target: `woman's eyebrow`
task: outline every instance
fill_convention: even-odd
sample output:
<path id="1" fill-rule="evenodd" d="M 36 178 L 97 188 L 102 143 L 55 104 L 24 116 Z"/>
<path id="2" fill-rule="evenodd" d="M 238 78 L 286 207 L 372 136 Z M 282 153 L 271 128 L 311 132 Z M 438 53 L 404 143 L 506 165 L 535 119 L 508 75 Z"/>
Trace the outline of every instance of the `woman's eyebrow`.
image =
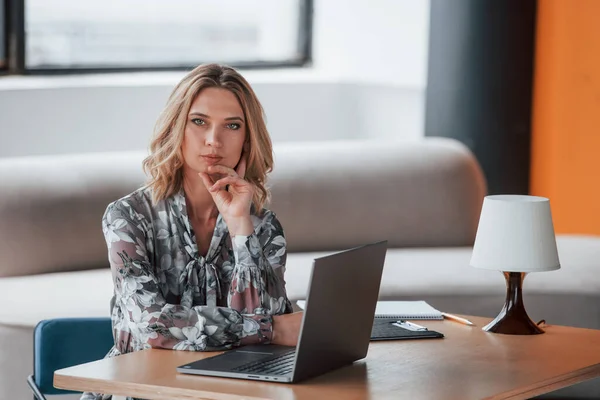
<path id="1" fill-rule="evenodd" d="M 195 115 L 200 116 L 206 118 L 211 118 L 207 115 L 199 112 L 193 111 L 188 115 L 192 116 L 190 115 Z"/>
<path id="2" fill-rule="evenodd" d="M 232 117 L 225 118 L 226 121 L 238 120 L 239 121 L 244 122 L 243 118 L 236 116 Z"/>
<path id="3" fill-rule="evenodd" d="M 196 111 L 193 111 L 188 115 L 193 116 L 199 116 L 205 118 L 210 119 L 210 116 L 207 115 Z M 244 122 L 244 119 L 238 116 L 232 116 L 234 117 L 229 117 L 224 119 L 224 120 L 229 121 L 239 121 Z"/>

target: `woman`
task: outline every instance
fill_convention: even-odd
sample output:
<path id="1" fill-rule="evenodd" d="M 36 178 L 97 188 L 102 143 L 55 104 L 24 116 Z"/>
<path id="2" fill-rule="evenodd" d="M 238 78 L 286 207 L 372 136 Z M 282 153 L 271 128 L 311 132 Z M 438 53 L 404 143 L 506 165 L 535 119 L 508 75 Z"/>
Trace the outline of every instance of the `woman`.
<path id="1" fill-rule="evenodd" d="M 302 313 L 293 313 L 285 289 L 284 273 L 286 257 L 286 244 L 282 228 L 274 213 L 263 208 L 270 195 L 264 183 L 273 165 L 272 146 L 263 117 L 262 107 L 247 81 L 232 68 L 211 64 L 199 66 L 185 76 L 173 91 L 157 123 L 149 154 L 142 164 L 150 179 L 146 186 L 110 204 L 102 221 L 114 283 L 115 299 L 112 315 L 115 344 L 108 357 L 152 347 L 194 351 L 219 350 L 252 343 L 297 344 Z"/>

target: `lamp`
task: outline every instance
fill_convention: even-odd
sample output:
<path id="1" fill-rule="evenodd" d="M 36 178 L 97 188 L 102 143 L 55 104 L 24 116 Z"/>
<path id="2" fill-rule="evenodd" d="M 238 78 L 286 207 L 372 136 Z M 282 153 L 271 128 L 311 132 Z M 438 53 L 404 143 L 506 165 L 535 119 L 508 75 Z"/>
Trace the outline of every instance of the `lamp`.
<path id="1" fill-rule="evenodd" d="M 522 295 L 523 281 L 527 273 L 556 270 L 560 268 L 549 200 L 543 197 L 520 195 L 492 195 L 484 198 L 470 265 L 477 268 L 502 271 L 505 277 L 507 289 L 505 303 L 499 315 L 482 329 L 489 332 L 520 335 L 545 333 L 528 316 L 524 307 Z"/>

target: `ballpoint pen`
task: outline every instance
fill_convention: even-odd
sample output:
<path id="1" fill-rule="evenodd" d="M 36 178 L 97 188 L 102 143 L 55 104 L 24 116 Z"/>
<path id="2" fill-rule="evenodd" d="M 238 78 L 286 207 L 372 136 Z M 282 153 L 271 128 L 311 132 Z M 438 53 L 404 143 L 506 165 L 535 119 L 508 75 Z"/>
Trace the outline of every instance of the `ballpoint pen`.
<path id="1" fill-rule="evenodd" d="M 451 314 L 443 312 L 442 313 L 443 317 L 453 321 L 467 325 L 473 326 L 476 325 L 472 322 L 464 318 Z"/>
<path id="2" fill-rule="evenodd" d="M 425 327 L 405 320 L 400 320 L 395 322 L 394 321 L 393 325 L 415 331 L 424 331 L 429 330 Z"/>

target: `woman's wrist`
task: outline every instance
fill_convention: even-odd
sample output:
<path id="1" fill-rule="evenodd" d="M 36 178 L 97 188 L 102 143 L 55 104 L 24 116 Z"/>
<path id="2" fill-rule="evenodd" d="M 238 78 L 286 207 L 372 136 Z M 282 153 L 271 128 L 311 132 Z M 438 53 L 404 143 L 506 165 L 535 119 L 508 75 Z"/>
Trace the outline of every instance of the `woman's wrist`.
<path id="1" fill-rule="evenodd" d="M 271 325 L 271 344 L 276 344 L 276 338 L 277 336 L 275 328 L 276 323 L 276 319 L 275 316 L 272 316 Z"/>
<path id="2" fill-rule="evenodd" d="M 280 335 L 279 328 L 280 328 L 278 323 L 281 316 L 277 315 L 273 315 L 272 318 L 272 326 L 271 324 L 272 331 L 271 340 L 271 344 L 278 344 L 278 340 Z"/>

